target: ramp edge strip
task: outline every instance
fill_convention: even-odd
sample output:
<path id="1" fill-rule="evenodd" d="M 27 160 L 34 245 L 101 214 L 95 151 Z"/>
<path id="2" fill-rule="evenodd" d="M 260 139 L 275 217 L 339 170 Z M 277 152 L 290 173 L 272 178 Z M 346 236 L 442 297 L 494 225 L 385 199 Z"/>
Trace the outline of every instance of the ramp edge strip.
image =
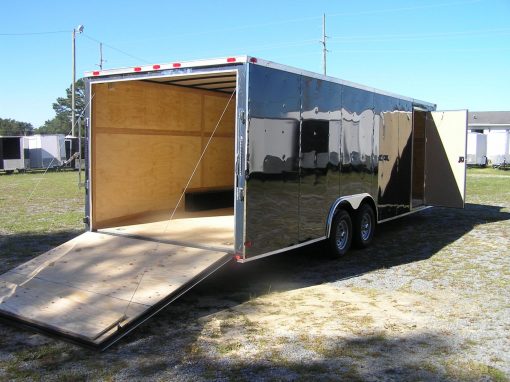
<path id="1" fill-rule="evenodd" d="M 202 244 L 183 241 L 159 239 L 141 235 L 135 234 L 105 231 L 98 230 L 97 233 L 119 237 L 123 237 L 130 238 L 138 240 L 149 241 L 158 243 L 175 245 L 177 246 L 194 248 L 227 253 L 231 255 L 235 254 L 235 249 L 228 247 L 218 247 L 218 246 Z"/>

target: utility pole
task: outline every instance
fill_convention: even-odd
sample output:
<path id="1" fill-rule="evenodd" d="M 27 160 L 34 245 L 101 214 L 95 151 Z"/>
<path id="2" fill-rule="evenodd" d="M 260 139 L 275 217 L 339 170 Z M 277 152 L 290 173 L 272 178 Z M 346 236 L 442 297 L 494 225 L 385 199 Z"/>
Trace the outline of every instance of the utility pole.
<path id="1" fill-rule="evenodd" d="M 103 68 L 103 63 L 106 62 L 103 58 L 102 42 L 99 43 L 99 48 L 100 58 L 98 66 L 99 66 L 100 70 L 104 69 Z"/>
<path id="2" fill-rule="evenodd" d="M 323 25 L 322 32 L 323 30 L 322 36 L 322 40 L 320 41 L 323 47 L 323 74 L 326 75 L 326 56 L 328 51 L 326 47 L 326 38 L 327 40 L 326 31 L 326 18 L 324 13 L 323 15 Z"/>
<path id="3" fill-rule="evenodd" d="M 84 28 L 83 25 L 79 25 L 78 27 L 73 29 L 72 34 L 72 79 L 71 94 L 72 92 L 71 99 L 72 97 L 71 104 L 72 102 L 71 109 L 71 115 L 72 113 L 71 122 L 72 126 L 71 127 L 71 136 L 75 137 L 75 99 L 76 65 L 75 42 L 76 32 L 82 33 Z"/>

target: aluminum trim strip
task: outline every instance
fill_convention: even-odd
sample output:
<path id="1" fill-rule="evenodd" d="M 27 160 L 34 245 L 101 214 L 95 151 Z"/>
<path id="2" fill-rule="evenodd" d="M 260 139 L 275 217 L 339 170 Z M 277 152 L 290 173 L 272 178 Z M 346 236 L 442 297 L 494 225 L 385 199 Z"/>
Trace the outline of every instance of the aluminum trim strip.
<path id="1" fill-rule="evenodd" d="M 175 61 L 170 63 L 160 64 L 150 64 L 138 66 L 124 67 L 123 68 L 99 70 L 87 71 L 83 72 L 85 77 L 96 78 L 119 74 L 125 74 L 140 73 L 153 72 L 171 69 L 172 70 L 187 68 L 229 65 L 247 63 L 248 57 L 246 56 L 232 56 L 228 57 L 188 61 Z M 235 61 L 230 62 L 227 60 L 232 57 Z M 158 69 L 154 69 L 154 65 L 158 65 Z M 178 68 L 173 66 L 178 62 Z M 140 71 L 135 71 L 135 68 L 140 68 Z M 95 72 L 99 72 L 100 74 L 94 75 Z"/>
<path id="2" fill-rule="evenodd" d="M 402 214 L 389 218 L 381 220 L 380 220 L 376 223 L 380 224 L 383 223 L 400 218 L 414 213 L 422 211 L 433 207 L 431 206 L 419 206 L 421 207 L 417 207 L 411 211 L 406 213 Z"/>
<path id="3" fill-rule="evenodd" d="M 255 260 L 271 256 L 276 254 L 295 249 L 311 244 L 327 239 L 326 236 L 323 236 L 318 238 L 306 241 L 306 242 L 301 243 L 291 246 L 287 247 L 277 250 L 254 256 L 253 257 L 236 260 L 239 263 L 246 263 Z"/>

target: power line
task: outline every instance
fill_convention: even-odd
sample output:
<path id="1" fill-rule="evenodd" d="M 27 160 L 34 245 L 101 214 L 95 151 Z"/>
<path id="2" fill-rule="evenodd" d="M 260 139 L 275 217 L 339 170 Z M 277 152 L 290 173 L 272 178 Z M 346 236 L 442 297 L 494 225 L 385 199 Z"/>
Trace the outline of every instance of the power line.
<path id="1" fill-rule="evenodd" d="M 30 32 L 10 33 L 0 33 L 0 36 L 22 36 L 39 35 L 58 34 L 66 33 L 70 33 L 73 31 L 71 30 L 61 30 L 57 31 L 52 31 L 34 32 Z"/>
<path id="2" fill-rule="evenodd" d="M 84 37 L 90 40 L 100 44 L 127 56 L 141 62 L 147 63 L 151 63 L 150 62 L 139 57 L 130 54 L 124 51 L 113 46 L 98 40 L 86 34 L 83 34 Z"/>
<path id="3" fill-rule="evenodd" d="M 374 9 L 365 11 L 353 12 L 347 12 L 331 14 L 327 15 L 331 17 L 342 16 L 352 16 L 365 15 L 385 13 L 389 13 L 407 11 L 411 11 L 436 8 L 455 6 L 472 4 L 477 3 L 483 0 L 466 0 L 464 1 L 459 1 L 447 3 L 431 4 L 428 5 L 414 6 L 396 8 L 380 9 Z"/>
<path id="4" fill-rule="evenodd" d="M 492 28 L 494 29 L 478 30 L 472 30 L 448 32 L 444 32 L 421 34 L 392 34 L 382 35 L 380 34 L 376 35 L 354 36 L 330 36 L 330 40 L 340 40 L 339 42 L 351 42 L 383 41 L 412 40 L 416 39 L 445 38 L 471 36 L 483 35 L 490 34 L 491 36 L 500 35 L 505 35 L 510 33 L 510 28 Z"/>

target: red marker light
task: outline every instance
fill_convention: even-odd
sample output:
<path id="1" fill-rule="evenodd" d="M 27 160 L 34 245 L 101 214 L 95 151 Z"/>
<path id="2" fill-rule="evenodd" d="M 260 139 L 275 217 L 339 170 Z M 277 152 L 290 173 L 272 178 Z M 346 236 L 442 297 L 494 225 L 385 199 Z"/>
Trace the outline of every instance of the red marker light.
<path id="1" fill-rule="evenodd" d="M 250 60 L 251 63 L 257 63 L 257 58 L 253 57 L 251 57 Z"/>
<path id="2" fill-rule="evenodd" d="M 93 76 L 97 76 L 101 73 L 98 71 L 93 71 L 92 75 L 93 73 Z"/>
<path id="3" fill-rule="evenodd" d="M 135 67 L 134 70 L 135 72 L 139 72 L 143 69 L 140 67 Z"/>
<path id="4" fill-rule="evenodd" d="M 177 68 L 181 67 L 181 63 L 174 63 L 172 64 L 173 68 Z"/>
<path id="5" fill-rule="evenodd" d="M 156 64 L 155 66 L 154 64 L 152 68 L 156 70 L 161 68 L 161 66 Z"/>
<path id="6" fill-rule="evenodd" d="M 230 57 L 225 60 L 229 63 L 231 63 L 236 62 L 236 58 L 234 57 Z"/>
<path id="7" fill-rule="evenodd" d="M 238 261 L 242 259 L 242 256 L 238 255 L 235 255 L 234 258 L 237 262 Z"/>
<path id="8" fill-rule="evenodd" d="M 251 241 L 246 241 L 244 244 L 245 247 L 250 248 L 253 246 L 253 242 Z"/>

